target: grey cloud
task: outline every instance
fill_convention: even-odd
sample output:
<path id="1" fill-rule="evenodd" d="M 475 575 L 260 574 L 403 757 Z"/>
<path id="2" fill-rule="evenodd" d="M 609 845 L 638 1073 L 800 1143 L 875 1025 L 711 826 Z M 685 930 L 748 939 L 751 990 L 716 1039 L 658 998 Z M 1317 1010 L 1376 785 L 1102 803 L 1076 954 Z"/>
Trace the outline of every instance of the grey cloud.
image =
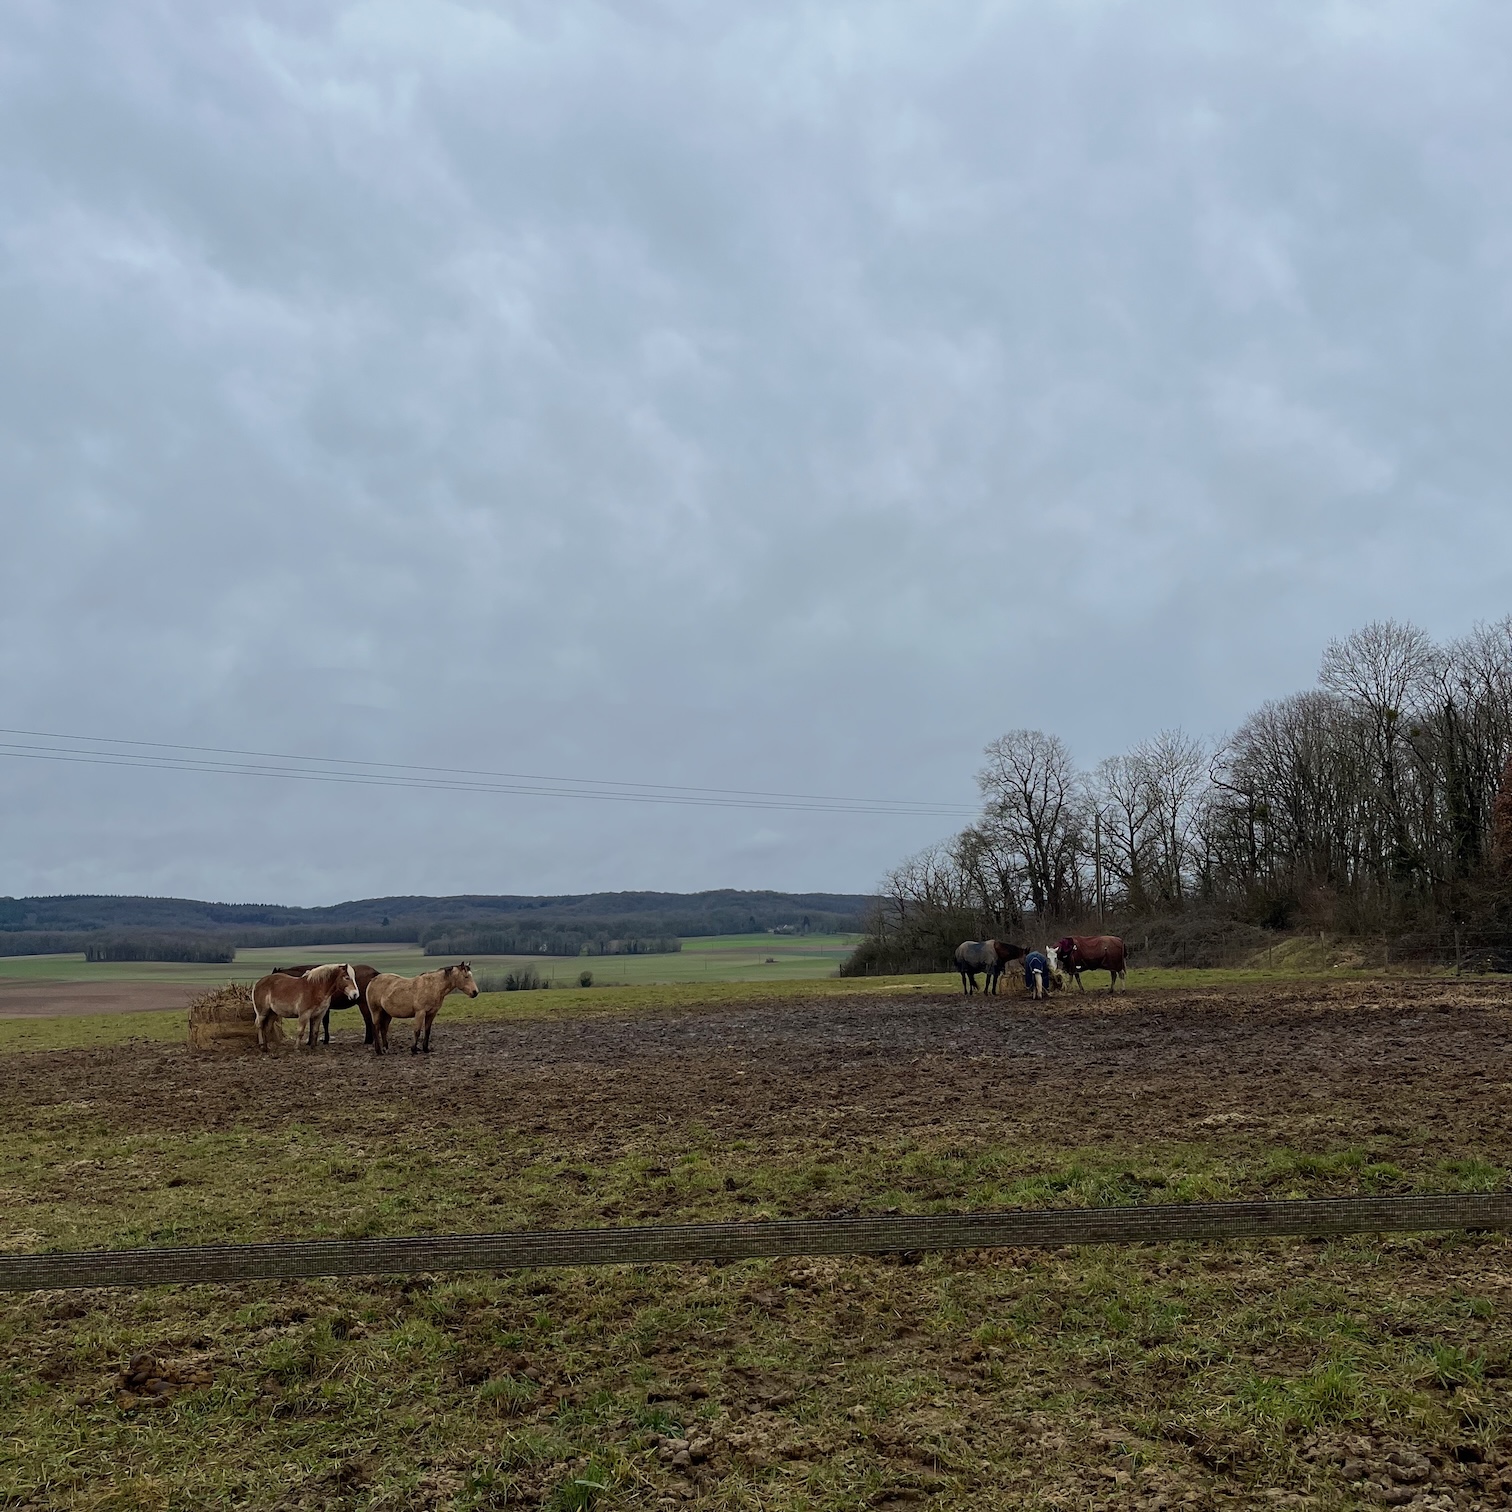
<path id="1" fill-rule="evenodd" d="M 1374 614 L 1403 614 L 1445 635 L 1508 609 L 1509 115 L 1503 88 L 1512 23 L 1494 3 L 1213 7 L 1114 3 L 832 7 L 272 5 L 118 7 L 30 3 L 0 19 L 0 701 L 12 726 L 637 779 L 969 801 L 979 746 L 1016 724 L 1058 729 L 1088 762 L 1176 721 L 1211 732 L 1311 678 L 1322 642 Z M 349 792 L 0 763 L 1 891 L 116 889 L 315 899 L 401 889 L 865 885 L 936 825 Z"/>

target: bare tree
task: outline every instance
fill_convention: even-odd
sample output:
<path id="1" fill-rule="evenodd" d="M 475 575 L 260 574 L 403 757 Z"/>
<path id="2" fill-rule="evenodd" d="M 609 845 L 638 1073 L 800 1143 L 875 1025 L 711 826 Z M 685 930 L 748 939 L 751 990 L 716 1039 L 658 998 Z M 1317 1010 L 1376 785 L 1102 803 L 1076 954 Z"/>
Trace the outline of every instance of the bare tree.
<path id="1" fill-rule="evenodd" d="M 1024 874 L 1021 859 L 1000 829 L 990 824 L 979 824 L 963 830 L 952 845 L 955 862 L 985 921 L 981 934 L 1003 934 L 1018 927 L 1022 921 L 1022 894 Z"/>
<path id="2" fill-rule="evenodd" d="M 985 809 L 982 824 L 1002 846 L 1021 861 L 1030 899 L 1036 914 L 1067 914 L 1080 900 L 1079 858 L 1082 811 L 1082 783 L 1064 741 L 1039 731 L 1019 729 L 1000 737 L 986 748 L 987 764 L 976 774 Z"/>
<path id="3" fill-rule="evenodd" d="M 1401 765 L 1401 739 L 1406 714 L 1425 703 L 1440 667 L 1441 653 L 1418 626 L 1389 619 L 1374 622 L 1326 646 L 1318 681 L 1362 716 L 1370 736 L 1382 822 L 1379 833 L 1390 840 L 1381 850 L 1379 864 L 1382 874 L 1399 881 L 1410 875 L 1415 858 L 1403 801 L 1404 776 Z"/>
<path id="4" fill-rule="evenodd" d="M 1153 796 L 1144 761 L 1137 752 L 1107 758 L 1098 765 L 1093 782 L 1093 798 L 1102 816 L 1105 864 L 1121 886 L 1126 905 L 1137 912 L 1146 906 L 1148 879 L 1153 867 L 1151 822 L 1154 811 Z"/>
<path id="5" fill-rule="evenodd" d="M 1177 729 L 1165 730 L 1136 749 L 1135 756 L 1146 786 L 1150 828 L 1155 840 L 1156 872 L 1161 898 L 1180 906 L 1198 866 L 1198 822 L 1207 788 L 1207 754 L 1201 742 Z"/>
<path id="6" fill-rule="evenodd" d="M 878 960 L 944 960 L 952 941 L 1015 928 L 1027 910 L 1070 919 L 1087 903 L 1087 831 L 1094 819 L 1103 837 L 1096 858 L 1113 883 L 1115 907 L 1137 914 L 1158 907 L 1181 910 L 1198 894 L 1272 923 L 1316 908 L 1349 927 L 1371 931 L 1451 916 L 1512 922 L 1512 626 L 1512 615 L 1439 648 L 1416 626 L 1385 619 L 1328 645 L 1315 689 L 1264 704 L 1213 750 L 1180 730 L 1168 730 L 1100 764 L 1091 779 L 1079 774 L 1063 741 L 1038 730 L 1014 729 L 987 747 L 978 779 L 984 809 L 977 824 L 902 864 L 886 880 L 877 916 Z M 888 929 L 899 946 L 889 955 L 879 948 Z"/>

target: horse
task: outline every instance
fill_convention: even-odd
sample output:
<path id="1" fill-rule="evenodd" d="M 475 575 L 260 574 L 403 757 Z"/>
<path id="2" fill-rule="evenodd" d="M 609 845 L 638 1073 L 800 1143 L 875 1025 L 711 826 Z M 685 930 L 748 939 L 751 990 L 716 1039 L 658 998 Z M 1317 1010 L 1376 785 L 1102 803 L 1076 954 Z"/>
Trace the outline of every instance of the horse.
<path id="1" fill-rule="evenodd" d="M 363 1019 L 365 1027 L 364 1044 L 373 1043 L 373 1023 L 367 1000 L 366 991 L 371 980 L 378 974 L 377 969 L 365 964 L 354 963 L 352 967 L 359 994 L 356 1005 Z M 285 968 L 275 968 L 275 974 L 302 977 L 315 968 L 310 964 Z M 322 1020 L 322 1044 L 329 1044 L 329 1020 L 332 1007 L 345 1008 L 352 1004 L 331 1004 L 327 1009 Z"/>
<path id="2" fill-rule="evenodd" d="M 1023 965 L 1026 990 L 1037 1000 L 1046 998 L 1053 978 L 1051 965 L 1045 954 L 1037 950 L 1029 952 L 1024 958 Z"/>
<path id="3" fill-rule="evenodd" d="M 359 992 L 351 964 L 341 963 L 313 967 L 299 977 L 277 972 L 261 977 L 253 986 L 252 996 L 259 1049 L 267 1051 L 266 1025 L 273 1016 L 298 1019 L 299 1027 L 296 1043 L 313 1049 L 318 1025 L 336 997 L 342 996 L 348 1006 L 358 1001 Z"/>
<path id="4" fill-rule="evenodd" d="M 954 962 L 962 980 L 964 996 L 977 991 L 976 975 L 979 971 L 984 973 L 984 992 L 996 994 L 1000 977 L 1005 966 L 1011 960 L 1022 958 L 1025 953 L 1024 947 L 1008 944 L 995 940 L 962 942 L 955 951 Z"/>
<path id="5" fill-rule="evenodd" d="M 1114 990 L 1117 979 L 1122 978 L 1126 984 L 1126 947 L 1121 938 L 1110 936 L 1091 937 L 1063 937 L 1055 947 L 1055 953 L 1061 966 L 1072 976 L 1080 990 L 1085 990 L 1079 976 L 1083 970 L 1108 970 L 1110 977 L 1110 995 Z"/>
<path id="6" fill-rule="evenodd" d="M 1064 990 L 1066 985 L 1065 968 L 1054 946 L 1046 945 L 1041 952 L 1046 959 L 1048 970 L 1048 985 L 1053 987 L 1056 991 Z"/>
<path id="7" fill-rule="evenodd" d="M 391 973 L 378 973 L 369 982 L 367 990 L 368 1005 L 374 1019 L 374 1048 L 377 1055 L 387 1052 L 389 1023 L 396 1018 L 414 1018 L 416 1022 L 412 1053 L 429 1052 L 431 1027 L 445 998 L 452 993 L 461 992 L 472 998 L 478 996 L 479 990 L 468 962 L 407 978 Z"/>

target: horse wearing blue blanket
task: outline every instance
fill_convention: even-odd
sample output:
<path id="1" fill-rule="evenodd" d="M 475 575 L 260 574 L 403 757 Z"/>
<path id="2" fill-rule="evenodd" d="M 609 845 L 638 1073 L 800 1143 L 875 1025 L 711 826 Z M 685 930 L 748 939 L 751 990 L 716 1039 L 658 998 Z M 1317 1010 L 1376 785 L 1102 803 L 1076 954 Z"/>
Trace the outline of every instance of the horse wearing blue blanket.
<path id="1" fill-rule="evenodd" d="M 1049 962 L 1044 954 L 1036 950 L 1028 953 L 1024 958 L 1023 963 L 1025 986 L 1035 999 L 1041 999 L 1047 996 L 1051 977 L 1051 970 Z"/>

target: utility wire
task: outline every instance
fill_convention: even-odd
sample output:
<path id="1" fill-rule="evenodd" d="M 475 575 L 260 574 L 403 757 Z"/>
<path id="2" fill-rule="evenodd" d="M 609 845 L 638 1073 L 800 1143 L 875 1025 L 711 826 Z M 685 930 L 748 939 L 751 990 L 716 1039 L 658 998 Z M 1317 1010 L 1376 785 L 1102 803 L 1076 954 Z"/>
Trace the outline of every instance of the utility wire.
<path id="1" fill-rule="evenodd" d="M 290 780 L 376 787 L 719 808 L 955 818 L 971 814 L 960 806 L 940 803 L 572 778 L 290 754 L 0 728 L 0 735 L 24 738 L 0 741 L 0 758 Z"/>

